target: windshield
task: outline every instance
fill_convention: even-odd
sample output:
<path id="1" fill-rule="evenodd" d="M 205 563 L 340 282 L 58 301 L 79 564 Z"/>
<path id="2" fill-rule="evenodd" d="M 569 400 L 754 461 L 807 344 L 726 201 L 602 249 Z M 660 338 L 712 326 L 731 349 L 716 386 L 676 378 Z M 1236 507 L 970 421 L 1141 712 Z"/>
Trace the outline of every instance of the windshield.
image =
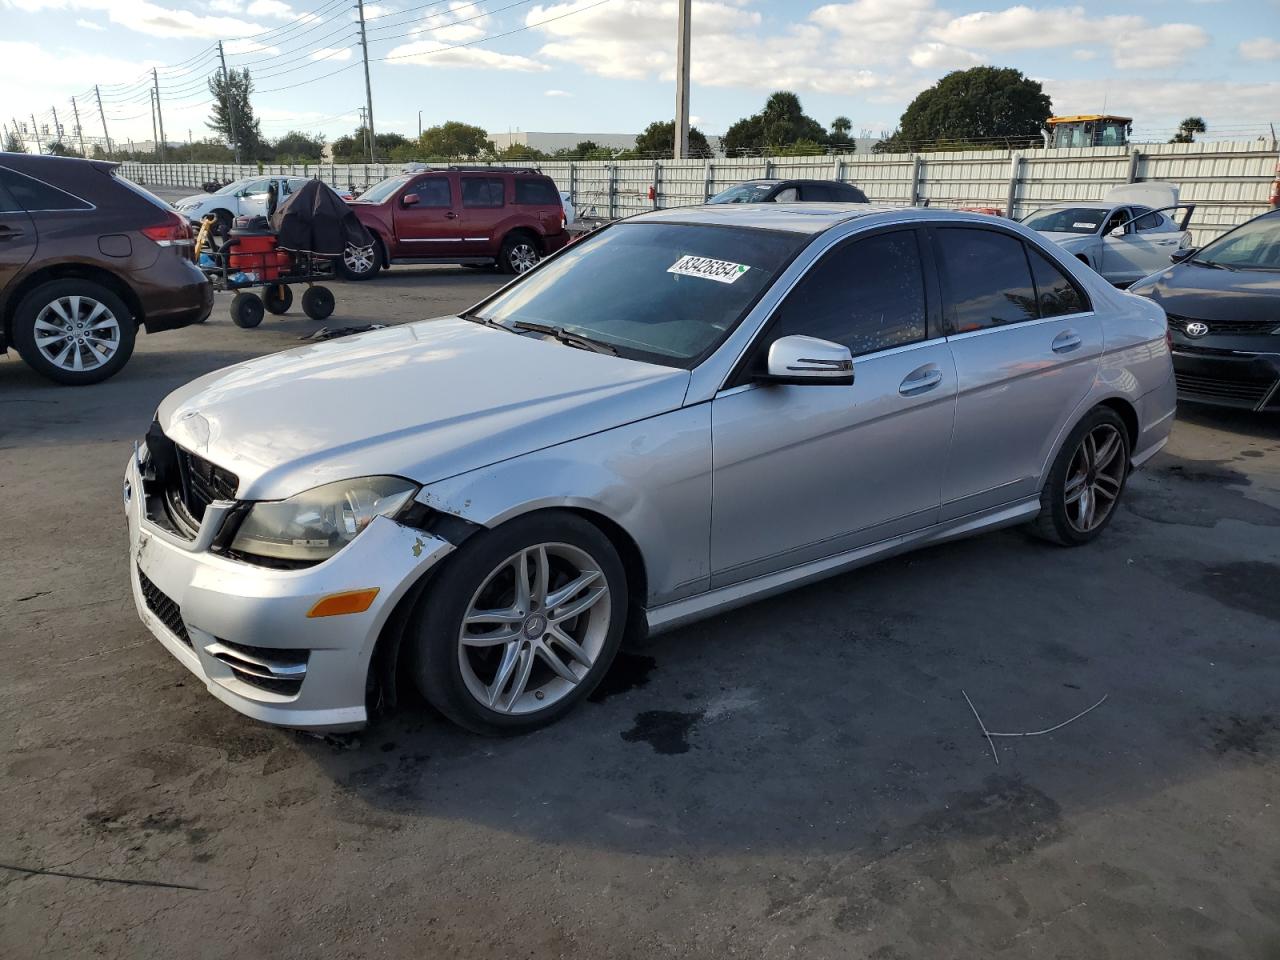
<path id="1" fill-rule="evenodd" d="M 410 176 L 395 176 L 382 181 L 371 187 L 359 197 L 359 201 L 377 203 L 384 201 L 409 181 Z"/>
<path id="2" fill-rule="evenodd" d="M 1051 208 L 1035 212 L 1024 218 L 1021 222 L 1028 227 L 1037 231 L 1079 234 L 1084 235 L 1097 232 L 1106 216 L 1107 211 L 1093 208 Z"/>
<path id="3" fill-rule="evenodd" d="M 624 223 L 602 230 L 572 246 L 468 316 L 509 326 L 518 322 L 550 325 L 612 347 L 623 357 L 689 369 L 721 342 L 790 260 L 810 239 L 809 235 L 735 227 L 661 223 Z"/>
<path id="4" fill-rule="evenodd" d="M 773 188 L 774 184 L 744 183 L 729 188 L 711 198 L 709 202 L 713 204 L 736 203 L 752 203 L 761 202 Z"/>
<path id="5" fill-rule="evenodd" d="M 1193 259 L 1197 262 L 1238 269 L 1280 270 L 1280 216 L 1262 216 L 1245 224 L 1205 246 Z"/>
<path id="6" fill-rule="evenodd" d="M 238 192 L 251 182 L 251 179 L 242 179 L 231 183 L 215 191 L 214 195 L 230 195 Z"/>

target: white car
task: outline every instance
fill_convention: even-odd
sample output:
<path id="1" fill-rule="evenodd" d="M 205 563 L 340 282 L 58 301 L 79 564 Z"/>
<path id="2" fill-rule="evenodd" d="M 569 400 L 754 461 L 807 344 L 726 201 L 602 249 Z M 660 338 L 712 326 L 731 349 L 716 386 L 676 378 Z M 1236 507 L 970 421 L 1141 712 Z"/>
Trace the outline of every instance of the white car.
<path id="1" fill-rule="evenodd" d="M 283 202 L 288 195 L 308 182 L 308 178 L 276 176 L 247 178 L 232 183 L 211 194 L 199 194 L 188 197 L 174 203 L 174 208 L 193 222 L 198 222 L 204 217 L 212 214 L 217 217 L 216 232 L 225 237 L 237 216 L 266 215 L 269 186 L 273 180 L 278 184 L 279 202 Z"/>
<path id="2" fill-rule="evenodd" d="M 1021 219 L 1023 224 L 1042 233 L 1117 286 L 1126 286 L 1170 265 L 1171 255 L 1192 245 L 1191 235 L 1186 227 L 1195 206 L 1178 204 L 1179 188 L 1163 181 L 1122 185 L 1108 192 L 1102 200 L 1066 203 L 1040 209 Z M 1168 215 L 1176 210 L 1183 211 L 1177 223 Z"/>
<path id="3" fill-rule="evenodd" d="M 572 200 L 570 192 L 566 191 L 560 191 L 559 194 L 564 212 L 565 218 L 565 226 L 567 227 L 573 224 L 576 218 L 576 208 Z"/>

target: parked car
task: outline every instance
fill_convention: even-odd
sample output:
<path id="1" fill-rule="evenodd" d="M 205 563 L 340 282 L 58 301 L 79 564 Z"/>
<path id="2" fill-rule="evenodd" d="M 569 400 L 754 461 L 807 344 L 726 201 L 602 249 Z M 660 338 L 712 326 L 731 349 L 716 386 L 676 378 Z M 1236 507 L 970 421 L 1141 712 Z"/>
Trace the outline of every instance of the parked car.
<path id="1" fill-rule="evenodd" d="M 602 679 L 626 629 L 660 631 L 918 546 L 1018 523 L 1071 547 L 1093 541 L 1112 518 L 1129 472 L 1164 446 L 1174 414 L 1174 388 L 1163 313 L 1155 303 L 1122 293 L 1030 230 L 988 217 L 914 209 L 807 210 L 797 206 L 679 208 L 641 215 L 594 232 L 459 316 L 384 329 L 252 360 L 203 377 L 169 395 L 125 473 L 132 593 L 145 626 L 221 700 L 258 720 L 306 728 L 354 728 L 368 719 L 367 690 L 393 691 L 396 667 L 409 670 L 426 696 L 457 723 L 486 734 L 525 731 L 563 715 Z"/>
<path id="2" fill-rule="evenodd" d="M 454 166 L 391 177 L 375 185 L 350 204 L 362 222 L 376 236 L 373 248 L 351 248 L 337 265 L 340 273 L 349 280 L 365 280 L 392 263 L 436 263 L 495 264 L 506 273 L 524 273 L 543 257 L 567 245 L 566 216 L 556 184 L 534 169 Z"/>
<path id="3" fill-rule="evenodd" d="M 854 185 L 832 180 L 770 179 L 757 179 L 737 184 L 722 191 L 710 199 L 711 204 L 814 202 L 868 203 L 868 197 Z"/>
<path id="4" fill-rule="evenodd" d="M 1198 250 L 1185 248 L 1174 255 L 1177 264 L 1134 284 L 1129 290 L 1159 303 L 1167 313 L 1180 398 L 1190 401 L 1255 410 L 1280 411 L 1280 210 L 1274 210 L 1243 224 Z"/>
<path id="5" fill-rule="evenodd" d="M 192 261 L 192 237 L 187 221 L 162 201 L 121 176 L 114 163 L 3 152 L 0 163 L 0 353 L 12 345 L 29 366 L 53 381 L 70 385 L 94 384 L 117 373 L 129 360 L 139 326 L 151 333 L 179 328 L 208 318 L 214 298 L 208 281 Z"/>
<path id="6" fill-rule="evenodd" d="M 1187 225 L 1196 205 L 1179 205 L 1179 187 L 1169 183 L 1149 182 L 1124 185 L 1113 189 L 1100 201 L 1074 202 L 1042 208 L 1022 218 L 1024 224 L 1048 237 L 1117 286 L 1126 286 L 1167 265 L 1170 255 L 1191 245 L 1192 240 Z M 1176 223 L 1169 214 L 1182 211 Z"/>
<path id="7" fill-rule="evenodd" d="M 277 184 L 279 202 L 283 202 L 287 196 L 307 183 L 309 178 L 277 176 L 272 177 L 255 177 L 238 180 L 225 186 L 213 193 L 197 194 L 175 202 L 173 208 L 184 214 L 192 223 L 199 223 L 205 216 L 212 215 L 217 219 L 213 231 L 217 236 L 226 237 L 237 217 L 266 216 L 270 186 L 273 181 Z"/>

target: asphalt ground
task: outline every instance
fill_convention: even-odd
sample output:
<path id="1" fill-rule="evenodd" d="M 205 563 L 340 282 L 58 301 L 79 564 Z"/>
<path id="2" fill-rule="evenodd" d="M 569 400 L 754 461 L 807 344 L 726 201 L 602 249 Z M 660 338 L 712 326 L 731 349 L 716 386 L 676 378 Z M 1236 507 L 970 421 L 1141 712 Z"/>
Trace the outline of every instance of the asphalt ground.
<path id="1" fill-rule="evenodd" d="M 292 345 L 319 326 L 295 313 L 247 332 L 231 326 L 223 294 L 208 324 L 142 339 L 128 368 L 110 382 L 79 390 L 48 385 L 10 355 L 0 370 L 0 956 L 165 958 L 931 958 L 1280 958 L 1280 420 L 1185 407 L 1168 448 L 1132 480 L 1118 516 L 1099 542 L 1077 551 L 1050 547 L 1013 530 L 925 549 L 664 635 L 626 649 L 598 695 L 559 725 L 523 738 L 493 741 L 458 731 L 413 698 L 354 738 L 317 738 L 253 723 L 218 702 L 140 626 L 129 594 L 120 477 L 131 447 L 166 392 L 203 372 Z M 462 309 L 500 281 L 490 273 L 449 267 L 397 267 L 369 284 L 335 284 L 339 307 L 327 324 L 413 321 Z M 1041 731 L 1108 697 L 1098 709 L 1048 736 L 996 739 L 998 766 L 963 693 L 993 731 Z"/>

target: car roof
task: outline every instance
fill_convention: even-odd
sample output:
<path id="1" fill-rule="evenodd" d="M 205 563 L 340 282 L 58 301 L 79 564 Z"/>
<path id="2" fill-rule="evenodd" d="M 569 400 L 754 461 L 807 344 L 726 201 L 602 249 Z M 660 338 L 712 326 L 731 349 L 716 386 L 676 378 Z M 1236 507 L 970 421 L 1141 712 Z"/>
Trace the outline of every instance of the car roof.
<path id="1" fill-rule="evenodd" d="M 642 214 L 629 218 L 624 222 L 673 223 L 727 226 L 783 231 L 816 235 L 840 224 L 855 220 L 866 220 L 869 226 L 879 221 L 921 220 L 931 222 L 962 222 L 990 226 L 992 219 L 985 215 L 911 207 L 898 207 L 860 203 L 819 203 L 710 204 L 700 206 L 671 208 Z M 1007 225 L 1013 221 L 1000 221 Z"/>

